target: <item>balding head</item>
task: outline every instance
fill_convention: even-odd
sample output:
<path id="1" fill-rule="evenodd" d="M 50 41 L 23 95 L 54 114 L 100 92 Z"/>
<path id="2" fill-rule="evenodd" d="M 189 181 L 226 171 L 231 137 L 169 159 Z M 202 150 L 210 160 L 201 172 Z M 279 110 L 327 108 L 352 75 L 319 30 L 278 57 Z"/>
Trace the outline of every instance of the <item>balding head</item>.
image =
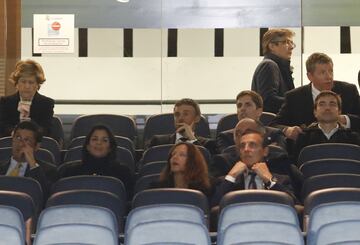
<path id="1" fill-rule="evenodd" d="M 234 129 L 234 136 L 233 134 L 235 145 L 236 143 L 237 148 L 239 148 L 240 142 L 241 137 L 245 131 L 249 129 L 252 130 L 257 131 L 263 134 L 265 134 L 265 129 L 261 122 L 250 118 L 244 118 L 238 122 Z"/>

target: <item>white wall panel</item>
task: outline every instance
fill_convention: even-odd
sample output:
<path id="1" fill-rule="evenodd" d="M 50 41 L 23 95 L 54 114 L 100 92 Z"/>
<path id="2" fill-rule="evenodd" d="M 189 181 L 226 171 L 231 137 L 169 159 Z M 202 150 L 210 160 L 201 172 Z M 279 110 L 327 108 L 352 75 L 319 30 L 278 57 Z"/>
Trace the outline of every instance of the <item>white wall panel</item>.
<path id="1" fill-rule="evenodd" d="M 123 57 L 123 29 L 102 29 L 92 28 L 88 30 L 88 57 Z"/>
<path id="2" fill-rule="evenodd" d="M 214 57 L 214 29 L 178 29 L 178 57 Z"/>

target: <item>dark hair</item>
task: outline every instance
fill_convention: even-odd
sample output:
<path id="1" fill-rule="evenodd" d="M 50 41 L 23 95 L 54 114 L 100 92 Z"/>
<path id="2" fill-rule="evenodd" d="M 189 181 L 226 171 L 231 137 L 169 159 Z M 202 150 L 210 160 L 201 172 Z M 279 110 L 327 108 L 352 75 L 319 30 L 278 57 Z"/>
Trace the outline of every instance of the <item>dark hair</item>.
<path id="1" fill-rule="evenodd" d="M 210 189 L 210 184 L 208 176 L 208 171 L 207 164 L 201 152 L 198 147 L 191 143 L 184 142 L 180 142 L 172 147 L 169 152 L 167 163 L 165 167 L 162 171 L 160 175 L 160 182 L 165 183 L 174 183 L 174 177 L 171 171 L 170 161 L 173 151 L 179 146 L 184 144 L 187 148 L 187 158 L 185 174 L 184 175 L 190 189 L 196 189 L 205 192 Z"/>
<path id="2" fill-rule="evenodd" d="M 112 132 L 107 126 L 103 125 L 97 125 L 93 127 L 87 135 L 84 142 L 82 151 L 83 157 L 83 159 L 86 159 L 90 154 L 87 149 L 87 147 L 93 134 L 96 130 L 105 130 L 108 135 L 110 146 L 110 151 L 108 155 L 108 159 L 111 160 L 115 160 L 116 156 L 116 151 L 117 145 L 114 134 Z"/>
<path id="3" fill-rule="evenodd" d="M 250 96 L 252 101 L 255 103 L 257 109 L 259 108 L 263 108 L 263 100 L 261 96 L 257 92 L 249 90 L 244 90 L 239 93 L 236 98 L 236 102 L 242 97 L 246 96 Z"/>
<path id="4" fill-rule="evenodd" d="M 272 53 L 271 52 L 268 45 L 271 43 L 275 43 L 280 41 L 284 41 L 284 38 L 290 38 L 294 36 L 296 34 L 292 31 L 287 29 L 277 29 L 273 28 L 275 29 L 270 29 L 263 35 L 262 44 L 262 49 L 264 54 Z"/>
<path id="5" fill-rule="evenodd" d="M 36 122 L 32 121 L 22 121 L 15 126 L 14 130 L 13 135 L 20 129 L 25 129 L 33 132 L 34 137 L 36 141 L 36 143 L 40 143 L 42 140 L 42 135 L 41 130 L 39 126 Z"/>
<path id="6" fill-rule="evenodd" d="M 265 135 L 263 131 L 262 130 L 252 129 L 246 129 L 241 135 L 242 138 L 244 135 L 251 134 L 257 134 L 261 136 L 262 140 L 262 146 L 265 147 L 268 145 L 268 141 L 265 139 Z"/>
<path id="7" fill-rule="evenodd" d="M 324 90 L 322 91 L 316 96 L 314 104 L 314 109 L 316 109 L 318 104 L 319 99 L 326 96 L 332 96 L 336 99 L 338 107 L 338 108 L 341 112 L 342 106 L 342 101 L 340 96 L 334 92 L 329 90 Z"/>
<path id="8" fill-rule="evenodd" d="M 180 100 L 179 100 L 175 103 L 174 108 L 175 110 L 175 107 L 178 107 L 182 105 L 188 105 L 193 107 L 195 111 L 196 115 L 200 116 L 201 114 L 200 108 L 197 102 L 192 99 L 188 98 L 184 98 Z"/>
<path id="9" fill-rule="evenodd" d="M 40 64 L 34 60 L 28 59 L 23 61 L 22 60 L 18 61 L 15 66 L 15 70 L 11 73 L 10 77 L 10 81 L 15 85 L 17 85 L 19 79 L 23 76 L 34 76 L 36 79 L 36 81 L 39 86 L 44 83 L 46 79 L 45 78 L 44 72 Z"/>
<path id="10" fill-rule="evenodd" d="M 323 53 L 314 53 L 310 55 L 306 61 L 306 69 L 308 73 L 313 73 L 315 69 L 316 64 L 333 64 L 333 62 L 331 58 L 327 55 Z"/>

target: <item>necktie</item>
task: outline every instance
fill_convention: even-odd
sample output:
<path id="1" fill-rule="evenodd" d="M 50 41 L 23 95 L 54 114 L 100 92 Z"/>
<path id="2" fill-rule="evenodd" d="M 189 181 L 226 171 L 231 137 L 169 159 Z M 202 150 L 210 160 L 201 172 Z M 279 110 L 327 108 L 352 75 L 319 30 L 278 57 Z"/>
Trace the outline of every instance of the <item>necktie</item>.
<path id="1" fill-rule="evenodd" d="M 17 163 L 17 164 L 14 169 L 10 172 L 8 176 L 19 176 L 20 169 L 22 165 L 20 164 L 22 163 Z"/>
<path id="2" fill-rule="evenodd" d="M 249 173 L 250 177 L 250 180 L 248 184 L 248 189 L 257 189 L 257 186 L 255 180 L 256 174 L 255 172 L 251 172 Z"/>

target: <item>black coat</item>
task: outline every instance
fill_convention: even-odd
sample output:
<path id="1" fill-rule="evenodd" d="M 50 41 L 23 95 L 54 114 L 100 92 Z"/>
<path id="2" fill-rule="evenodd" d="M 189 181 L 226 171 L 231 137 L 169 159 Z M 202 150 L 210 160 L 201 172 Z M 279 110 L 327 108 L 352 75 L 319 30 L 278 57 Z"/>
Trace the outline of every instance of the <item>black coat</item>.
<path id="1" fill-rule="evenodd" d="M 284 100 L 284 96 L 286 92 L 294 88 L 294 86 L 290 64 L 290 61 L 281 58 L 273 54 L 266 54 L 262 62 L 258 65 L 255 71 L 253 76 L 251 89 L 255 91 L 261 95 L 263 99 L 264 103 L 264 111 L 268 112 L 277 113 L 279 110 Z"/>
<path id="2" fill-rule="evenodd" d="M 314 102 L 312 96 L 312 90 L 311 83 L 289 91 L 285 96 L 285 101 L 276 117 L 272 123 L 273 126 L 282 128 L 286 126 L 300 126 L 305 127 L 316 121 L 316 119 L 313 113 L 314 107 Z M 359 114 L 360 116 L 359 94 L 355 85 L 344 82 L 334 81 L 334 85 L 332 91 L 340 95 L 342 102 L 342 114 L 345 114 L 349 116 L 351 121 L 351 129 L 359 131 L 360 125 L 360 121 Z"/>
<path id="3" fill-rule="evenodd" d="M 43 131 L 43 134 L 47 136 L 50 135 L 50 130 L 52 121 L 54 104 L 54 100 L 48 97 L 42 95 L 36 92 L 33 98 L 32 103 L 30 109 L 30 118 L 40 126 Z M 15 94 L 8 96 L 1 97 L 0 102 L 0 136 L 9 136 L 15 126 L 19 123 L 19 119 L 20 113 L 17 108 L 20 100 L 20 96 L 19 93 L 15 93 Z"/>

